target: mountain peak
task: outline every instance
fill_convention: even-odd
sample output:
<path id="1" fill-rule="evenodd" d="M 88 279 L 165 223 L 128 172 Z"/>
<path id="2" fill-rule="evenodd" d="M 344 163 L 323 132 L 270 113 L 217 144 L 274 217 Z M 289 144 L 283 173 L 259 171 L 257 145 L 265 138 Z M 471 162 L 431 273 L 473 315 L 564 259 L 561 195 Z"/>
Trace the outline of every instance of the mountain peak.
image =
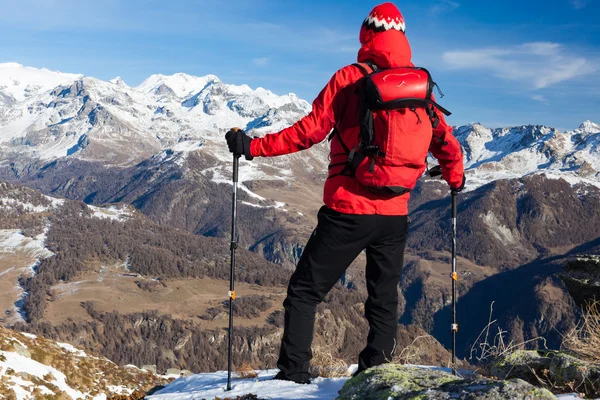
<path id="1" fill-rule="evenodd" d="M 136 89 L 145 93 L 149 93 L 153 92 L 160 86 L 165 85 L 169 87 L 175 94 L 178 98 L 186 98 L 200 91 L 208 84 L 212 82 L 220 82 L 219 78 L 214 75 L 207 75 L 202 77 L 198 77 L 182 73 L 177 73 L 170 75 L 156 74 L 152 75 L 139 85 Z"/>
<path id="2" fill-rule="evenodd" d="M 117 77 L 110 80 L 110 83 L 114 84 L 122 88 L 127 87 L 129 87 L 128 86 L 120 76 L 117 76 Z"/>
<path id="3" fill-rule="evenodd" d="M 593 121 L 587 120 L 582 123 L 578 129 L 579 129 L 587 133 L 599 133 L 600 131 L 600 125 L 592 122 Z"/>
<path id="4" fill-rule="evenodd" d="M 0 86 L 4 94 L 9 96 L 19 102 L 39 93 L 51 90 L 60 85 L 66 84 L 82 77 L 82 75 L 76 74 L 69 74 L 56 71 L 52 71 L 44 68 L 40 69 L 32 67 L 28 67 L 14 62 L 8 62 L 6 63 L 0 63 Z"/>
<path id="5" fill-rule="evenodd" d="M 23 68 L 25 67 L 21 64 L 14 62 L 7 62 L 5 63 L 0 63 L 0 69 L 6 69 L 11 68 L 15 69 L 19 68 Z"/>

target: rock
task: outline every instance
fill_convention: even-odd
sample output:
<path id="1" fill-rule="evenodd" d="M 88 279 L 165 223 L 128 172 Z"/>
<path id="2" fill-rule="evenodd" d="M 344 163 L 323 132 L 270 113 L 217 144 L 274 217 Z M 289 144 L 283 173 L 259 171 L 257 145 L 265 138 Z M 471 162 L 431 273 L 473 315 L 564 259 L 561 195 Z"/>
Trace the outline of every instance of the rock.
<path id="1" fill-rule="evenodd" d="M 552 358 L 540 351 L 532 351 L 518 350 L 506 357 L 501 359 L 491 366 L 491 372 L 492 375 L 501 379 L 519 378 L 531 383 L 534 382 L 540 384 L 536 376 L 543 376 L 543 371 L 551 369 L 550 368 Z"/>
<path id="2" fill-rule="evenodd" d="M 565 284 L 569 293 L 579 307 L 583 307 L 587 303 L 596 299 L 600 300 L 600 256 L 596 255 L 594 256 L 587 256 L 579 257 L 567 263 L 564 272 L 560 273 L 560 277 Z"/>
<path id="3" fill-rule="evenodd" d="M 492 374 L 500 379 L 518 378 L 537 385 L 544 383 L 551 386 L 559 391 L 567 393 L 576 391 L 596 398 L 600 392 L 600 366 L 582 361 L 566 353 L 555 351 L 533 351 L 519 350 L 497 362 L 491 369 Z"/>
<path id="4" fill-rule="evenodd" d="M 157 374 L 157 366 L 155 365 L 143 365 L 142 364 L 141 369 L 151 372 L 155 374 Z"/>
<path id="5" fill-rule="evenodd" d="M 442 371 L 409 367 L 393 364 L 386 364 L 368 370 L 346 382 L 341 391 L 338 400 L 385 400 L 389 399 L 400 400 L 418 399 L 423 400 L 442 400 L 451 399 L 488 400 L 537 399 L 541 400 L 557 398 L 546 389 L 540 389 L 520 379 L 514 379 L 506 381 L 500 381 L 484 378 L 464 379 Z"/>
<path id="6" fill-rule="evenodd" d="M 13 347 L 15 352 L 20 355 L 27 358 L 31 358 L 31 353 L 28 349 L 28 348 L 23 345 L 22 345 L 19 343 L 13 343 Z"/>
<path id="7" fill-rule="evenodd" d="M 169 375 L 185 376 L 189 376 L 194 374 L 191 371 L 187 370 L 181 370 L 174 368 L 169 368 L 165 373 L 165 375 L 171 376 Z"/>

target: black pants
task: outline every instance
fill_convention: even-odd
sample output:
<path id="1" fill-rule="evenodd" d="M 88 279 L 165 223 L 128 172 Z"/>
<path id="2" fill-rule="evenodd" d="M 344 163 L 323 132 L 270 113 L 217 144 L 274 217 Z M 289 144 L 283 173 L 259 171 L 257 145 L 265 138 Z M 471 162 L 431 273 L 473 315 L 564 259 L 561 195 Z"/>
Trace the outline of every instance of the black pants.
<path id="1" fill-rule="evenodd" d="M 312 357 L 311 348 L 317 304 L 321 302 L 356 257 L 365 249 L 367 258 L 366 273 L 368 296 L 365 306 L 365 313 L 370 327 L 366 348 L 359 354 L 359 370 L 363 370 L 383 363 L 390 358 L 395 344 L 398 322 L 398 294 L 397 289 L 403 265 L 404 250 L 408 231 L 408 218 L 404 216 L 356 215 L 343 214 L 322 206 L 318 214 L 318 225 L 308 242 L 296 269 L 290 280 L 284 305 L 285 313 L 285 323 L 278 365 L 284 378 L 300 382 L 309 379 L 309 363 Z"/>

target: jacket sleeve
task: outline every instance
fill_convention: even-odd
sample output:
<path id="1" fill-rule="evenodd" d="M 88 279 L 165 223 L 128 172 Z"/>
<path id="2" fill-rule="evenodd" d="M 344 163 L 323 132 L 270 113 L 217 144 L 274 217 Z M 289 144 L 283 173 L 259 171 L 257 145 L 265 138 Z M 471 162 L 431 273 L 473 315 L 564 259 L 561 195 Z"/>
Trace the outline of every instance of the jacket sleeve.
<path id="1" fill-rule="evenodd" d="M 282 155 L 296 152 L 307 149 L 316 144 L 324 140 L 335 125 L 335 119 L 333 103 L 337 96 L 341 94 L 341 89 L 350 82 L 348 70 L 345 68 L 338 71 L 332 78 L 314 101 L 312 107 L 312 111 L 306 116 L 292 126 L 277 133 L 268 134 L 261 138 L 256 138 L 252 140 L 250 148 L 251 155 L 255 157 L 258 156 L 268 157 Z"/>
<path id="2" fill-rule="evenodd" d="M 442 169 L 442 178 L 448 183 L 451 188 L 458 188 L 462 185 L 464 174 L 464 169 L 463 156 L 460 144 L 452 133 L 452 127 L 448 125 L 442 113 L 436 110 L 440 120 L 438 127 L 433 130 L 433 138 L 429 150 L 433 156 L 437 159 Z"/>

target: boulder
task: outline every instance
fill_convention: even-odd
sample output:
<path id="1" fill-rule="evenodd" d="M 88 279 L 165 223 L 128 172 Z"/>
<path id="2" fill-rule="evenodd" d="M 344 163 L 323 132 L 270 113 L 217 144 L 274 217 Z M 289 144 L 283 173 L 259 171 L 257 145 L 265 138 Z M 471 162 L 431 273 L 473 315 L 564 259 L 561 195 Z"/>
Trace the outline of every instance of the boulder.
<path id="1" fill-rule="evenodd" d="M 536 385 L 544 384 L 553 387 L 556 391 L 568 393 L 573 392 L 583 393 L 594 398 L 600 394 L 600 365 L 585 362 L 571 355 L 557 351 L 533 351 L 519 350 L 508 356 L 499 360 L 492 366 L 491 373 L 500 379 L 509 379 L 518 378 Z"/>
<path id="2" fill-rule="evenodd" d="M 560 275 L 561 279 L 565 284 L 569 293 L 579 307 L 584 307 L 589 302 L 596 300 L 600 300 L 600 256 L 596 255 L 579 257 L 567 263 L 565 269 Z"/>
<path id="3" fill-rule="evenodd" d="M 443 371 L 404 366 L 393 364 L 386 364 L 381 366 L 370 369 L 347 381 L 341 390 L 338 400 L 385 400 L 389 399 L 400 400 L 418 399 L 423 400 L 434 400 L 461 399 L 474 400 L 551 399 L 557 398 L 547 390 L 538 388 L 520 379 L 503 380 L 499 381 L 481 377 L 465 379 Z"/>

